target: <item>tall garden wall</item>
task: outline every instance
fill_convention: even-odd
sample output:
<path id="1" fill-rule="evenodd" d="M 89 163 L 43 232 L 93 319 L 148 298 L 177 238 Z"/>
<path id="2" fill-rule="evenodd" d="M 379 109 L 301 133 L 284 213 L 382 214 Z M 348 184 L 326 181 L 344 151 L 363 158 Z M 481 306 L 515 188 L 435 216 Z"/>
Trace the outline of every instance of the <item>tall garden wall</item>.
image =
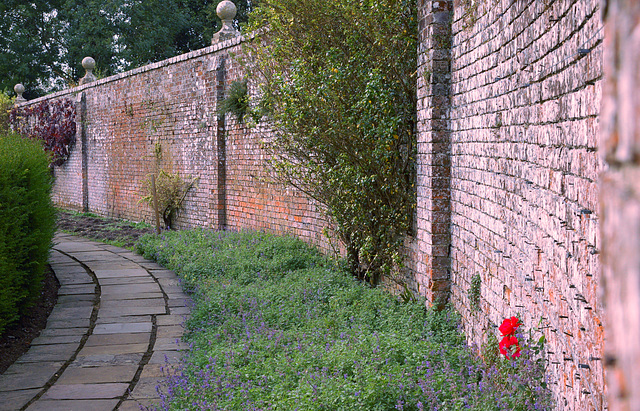
<path id="1" fill-rule="evenodd" d="M 602 78 L 603 33 L 598 0 L 419 0 L 420 42 L 418 68 L 418 200 L 416 237 L 407 239 L 409 284 L 432 304 L 452 303 L 460 311 L 471 341 L 480 344 L 497 335 L 497 326 L 506 316 L 519 315 L 527 327 L 538 326 L 546 337 L 549 375 L 560 409 L 604 409 L 602 304 L 598 296 L 601 245 L 599 236 L 598 173 L 604 168 L 598 156 L 598 125 Z M 174 225 L 235 229 L 249 228 L 296 235 L 327 250 L 332 248 L 321 232 L 328 224 L 320 207 L 301 193 L 273 182 L 262 145 L 272 131 L 263 123 L 251 129 L 231 115 L 219 116 L 216 109 L 232 81 L 245 79 L 246 73 L 233 56 L 242 55 L 240 37 L 197 51 L 45 97 L 75 99 L 78 113 L 78 143 L 67 163 L 56 169 L 55 200 L 58 205 L 115 217 L 152 221 L 151 208 L 138 202 L 145 194 L 146 176 L 160 169 L 198 178 L 196 187 L 190 191 Z"/>
<path id="2" fill-rule="evenodd" d="M 528 327 L 540 325 L 547 339 L 549 371 L 560 409 L 603 409 L 603 309 L 597 295 L 599 277 L 598 174 L 602 167 L 597 153 L 598 125 L 602 78 L 603 33 L 598 0 L 508 0 L 464 1 L 424 1 L 421 8 L 421 54 L 419 74 L 419 184 L 420 190 L 418 218 L 419 275 L 424 275 L 423 290 L 432 300 L 447 299 L 460 311 L 471 340 L 481 345 L 489 335 L 498 335 L 496 327 L 506 317 L 518 315 Z"/>
<path id="3" fill-rule="evenodd" d="M 187 194 L 183 207 L 175 220 L 175 226 L 181 228 L 196 226 L 220 229 L 238 229 L 247 228 L 293 234 L 321 247 L 326 241 L 321 231 L 326 225 L 322 211 L 310 200 L 295 190 L 275 183 L 266 163 L 268 157 L 260 145 L 271 133 L 264 125 L 250 129 L 232 115 L 219 116 L 217 106 L 232 82 L 245 80 L 246 74 L 237 60 L 232 57 L 241 54 L 241 38 L 221 42 L 213 46 L 47 96 L 42 99 L 70 98 L 76 101 L 78 130 L 76 146 L 67 162 L 55 170 L 54 200 L 60 206 L 93 212 L 101 215 L 153 222 L 154 218 L 150 205 L 139 201 L 148 194 L 147 186 L 150 174 L 163 170 L 169 173 L 179 173 L 184 179 L 195 178 L 197 183 Z"/>

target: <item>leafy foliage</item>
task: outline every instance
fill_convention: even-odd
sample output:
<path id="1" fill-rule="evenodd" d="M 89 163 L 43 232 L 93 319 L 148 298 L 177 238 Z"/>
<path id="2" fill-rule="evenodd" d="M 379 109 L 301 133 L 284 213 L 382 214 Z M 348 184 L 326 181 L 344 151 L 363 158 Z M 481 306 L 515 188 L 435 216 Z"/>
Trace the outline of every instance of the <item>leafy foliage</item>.
<path id="1" fill-rule="evenodd" d="M 148 0 L 142 1 L 110 0 L 32 0 L 27 2 L 19 0 L 3 0 L 0 5 L 0 89 L 12 90 L 15 84 L 21 82 L 26 88 L 25 98 L 30 99 L 69 85 L 75 85 L 85 72 L 80 63 L 85 56 L 92 56 L 96 61 L 96 75 L 106 76 L 210 45 L 212 36 L 222 25 L 215 11 L 220 0 Z M 244 23 L 255 1 L 248 0 L 233 0 L 238 9 L 237 22 Z"/>
<path id="2" fill-rule="evenodd" d="M 221 116 L 227 113 L 231 113 L 235 115 L 238 121 L 242 122 L 244 116 L 249 109 L 249 100 L 247 90 L 247 81 L 233 81 L 228 90 L 228 95 L 225 99 L 221 101 L 218 112 Z"/>
<path id="3" fill-rule="evenodd" d="M 11 110 L 9 117 L 17 132 L 24 136 L 42 141 L 44 149 L 50 154 L 50 164 L 58 166 L 62 165 L 68 157 L 76 139 L 75 107 L 72 101 L 68 99 L 59 99 L 57 100 L 49 100 L 25 107 L 17 107 Z"/>
<path id="4" fill-rule="evenodd" d="M 60 34 L 62 27 L 57 19 L 51 18 L 62 4 L 62 0 L 3 0 L 0 4 L 0 67 L 0 90 L 9 90 L 13 96 L 13 87 L 18 83 L 24 84 L 26 91 L 23 97 L 30 99 L 42 95 L 50 86 L 49 79 L 55 76 L 54 72 L 60 68 L 62 52 L 60 41 Z"/>
<path id="5" fill-rule="evenodd" d="M 551 409 L 544 401 L 544 390 L 528 402 L 517 402 L 509 396 L 515 391 L 535 392 L 535 385 L 526 385 L 542 379 L 539 368 L 519 367 L 522 377 L 516 381 L 526 387 L 516 387 L 486 366 L 466 345 L 453 311 L 426 311 L 423 301 L 404 303 L 388 293 L 362 284 L 299 240 L 260 233 L 190 230 L 143 237 L 136 247 L 138 252 L 177 272 L 186 287 L 193 291 L 194 306 L 187 324 L 187 338 L 191 348 L 178 374 L 170 378 L 167 386 L 161 388 L 162 398 L 161 409 L 280 410 L 435 410 L 510 410 Z M 506 378 L 515 378 L 511 372 Z"/>
<path id="6" fill-rule="evenodd" d="M 171 173 L 161 170 L 158 174 L 155 182 L 158 207 L 163 219 L 166 228 L 173 227 L 172 223 L 176 213 L 182 206 L 182 204 L 189 190 L 195 185 L 197 178 L 190 179 L 190 181 L 183 180 L 178 173 Z M 153 207 L 153 190 L 151 176 L 146 181 L 146 190 L 148 194 L 139 201 L 148 203 Z"/>
<path id="7" fill-rule="evenodd" d="M 383 273 L 390 273 L 401 261 L 399 249 L 410 230 L 415 202 L 416 99 L 417 29 L 416 2 L 412 0 L 381 0 L 370 2 L 355 0 L 309 0 L 263 0 L 256 10 L 251 28 L 268 27 L 263 37 L 257 39 L 249 50 L 258 72 L 262 98 L 260 106 L 268 111 L 277 135 L 265 145 L 274 155 L 273 165 L 283 181 L 297 187 L 326 206 L 346 247 L 351 271 L 360 278 L 376 284 Z"/>
<path id="8" fill-rule="evenodd" d="M 9 324 L 17 319 L 39 295 L 45 267 L 55 228 L 55 210 L 50 200 L 51 182 L 47 157 L 38 143 L 13 134 L 0 134 L 0 326 L 0 333 Z"/>
<path id="9" fill-rule="evenodd" d="M 471 279 L 471 284 L 468 292 L 470 304 L 472 309 L 476 311 L 480 310 L 481 285 L 482 282 L 480 274 L 475 274 Z"/>
<path id="10" fill-rule="evenodd" d="M 11 98 L 6 91 L 2 91 L 4 92 L 0 92 L 0 134 L 7 134 L 10 130 L 9 113 L 14 104 L 14 98 Z"/>

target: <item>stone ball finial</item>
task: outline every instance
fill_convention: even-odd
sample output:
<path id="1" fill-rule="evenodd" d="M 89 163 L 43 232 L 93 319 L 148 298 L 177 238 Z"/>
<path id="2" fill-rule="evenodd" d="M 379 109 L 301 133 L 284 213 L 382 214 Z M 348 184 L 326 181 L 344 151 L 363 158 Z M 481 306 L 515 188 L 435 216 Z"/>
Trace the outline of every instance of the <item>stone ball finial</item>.
<path id="1" fill-rule="evenodd" d="M 92 71 L 95 67 L 95 60 L 91 57 L 85 57 L 82 61 L 82 65 L 85 70 Z"/>
<path id="2" fill-rule="evenodd" d="M 25 92 L 25 88 L 21 83 L 17 83 L 14 87 L 14 91 L 16 92 L 17 96 L 15 100 L 16 105 L 23 102 L 28 101 L 21 95 Z"/>
<path id="3" fill-rule="evenodd" d="M 82 64 L 83 68 L 87 71 L 84 77 L 80 79 L 79 84 L 82 85 L 87 83 L 92 82 L 97 80 L 95 76 L 92 72 L 95 67 L 95 60 L 91 57 L 86 57 L 82 60 Z"/>
<path id="4" fill-rule="evenodd" d="M 220 30 L 212 36 L 212 44 L 216 44 L 220 42 L 237 36 L 241 34 L 233 27 L 233 19 L 236 17 L 237 9 L 234 3 L 228 0 L 224 0 L 217 5 L 216 12 L 217 14 L 222 21 L 222 26 Z"/>
<path id="5" fill-rule="evenodd" d="M 216 12 L 221 20 L 233 20 L 237 13 L 237 8 L 234 3 L 228 0 L 224 0 L 217 5 Z"/>

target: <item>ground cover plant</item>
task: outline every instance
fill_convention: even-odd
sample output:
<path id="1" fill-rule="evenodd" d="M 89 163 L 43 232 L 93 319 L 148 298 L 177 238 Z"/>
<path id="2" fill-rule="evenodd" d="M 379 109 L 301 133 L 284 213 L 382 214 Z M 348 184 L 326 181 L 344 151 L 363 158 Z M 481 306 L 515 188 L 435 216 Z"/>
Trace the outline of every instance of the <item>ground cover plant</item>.
<path id="1" fill-rule="evenodd" d="M 428 311 L 423 302 L 403 303 L 396 297 L 358 281 L 335 262 L 328 260 L 315 250 L 296 240 L 259 233 L 242 233 L 189 230 L 142 237 L 136 246 L 138 252 L 177 272 L 187 290 L 193 293 L 194 306 L 187 324 L 186 338 L 191 347 L 177 374 L 161 387 L 163 410 L 463 410 L 509 410 L 552 409 L 551 398 L 544 381 L 544 364 L 538 351 L 529 348 L 525 337 L 518 334 L 518 355 L 507 357 L 499 355 L 497 341 L 487 351 L 488 362 L 484 362 L 467 346 L 453 311 Z"/>

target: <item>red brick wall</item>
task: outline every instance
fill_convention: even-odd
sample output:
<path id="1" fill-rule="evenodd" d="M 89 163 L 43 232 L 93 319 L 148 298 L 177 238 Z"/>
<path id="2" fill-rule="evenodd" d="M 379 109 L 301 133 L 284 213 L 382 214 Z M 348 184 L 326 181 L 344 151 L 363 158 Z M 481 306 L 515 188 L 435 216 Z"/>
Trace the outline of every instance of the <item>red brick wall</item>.
<path id="1" fill-rule="evenodd" d="M 600 246 L 597 174 L 603 168 L 597 154 L 598 120 L 602 73 L 602 35 L 598 0 L 448 0 L 434 1 L 420 0 L 420 45 L 418 79 L 418 196 L 416 236 L 407 240 L 409 285 L 435 305 L 451 301 L 462 315 L 471 341 L 481 343 L 504 317 L 519 314 L 529 328 L 541 322 L 548 340 L 549 375 L 561 409 L 603 409 L 602 306 L 597 297 Z M 103 215 L 153 221 L 149 206 L 137 202 L 144 194 L 144 178 L 159 167 L 199 178 L 197 187 L 190 192 L 176 222 L 178 227 L 198 226 L 235 229 L 247 228 L 293 234 L 328 250 L 332 248 L 321 232 L 327 225 L 321 208 L 298 191 L 275 183 L 267 165 L 268 155 L 260 146 L 271 131 L 265 123 L 251 129 L 230 114 L 220 119 L 215 108 L 232 81 L 245 79 L 243 68 L 229 53 L 241 54 L 237 39 L 46 97 L 70 96 L 85 99 L 84 122 L 79 126 L 86 139 L 87 209 Z M 61 205 L 83 209 L 81 140 L 67 163 L 56 171 L 55 201 Z M 474 309 L 469 297 L 472 276 L 481 277 L 479 309 Z M 158 143 L 162 156 L 154 155 Z"/>
<path id="2" fill-rule="evenodd" d="M 322 207 L 293 187 L 285 187 L 277 182 L 275 177 L 267 163 L 269 156 L 262 146 L 271 134 L 268 124 L 261 123 L 256 126 L 248 127 L 249 118 L 240 123 L 234 115 L 227 115 L 226 122 L 229 131 L 226 141 L 226 156 L 227 228 L 236 230 L 246 228 L 277 233 L 289 233 L 301 238 L 310 243 L 319 245 L 327 251 L 332 250 L 322 232 L 327 225 Z M 235 60 L 229 59 L 228 69 L 227 88 L 234 81 L 247 78 L 244 68 Z M 255 77 L 251 77 L 248 87 L 250 93 L 256 93 Z"/>
<path id="3" fill-rule="evenodd" d="M 603 88 L 601 155 L 606 163 L 601 179 L 602 253 L 604 301 L 606 305 L 606 329 L 605 358 L 607 381 L 607 396 L 611 410 L 640 410 L 640 159 L 640 3 L 635 1 L 609 0 L 607 10 L 605 36 L 605 84 Z"/>
<path id="4" fill-rule="evenodd" d="M 327 226 L 322 209 L 300 192 L 274 182 L 266 162 L 268 157 L 260 143 L 270 132 L 267 125 L 261 123 L 258 128 L 250 128 L 236 120 L 234 115 L 218 116 L 217 105 L 232 82 L 246 78 L 242 66 L 232 57 L 241 53 L 240 39 L 232 39 L 220 44 L 44 97 L 43 99 L 70 98 L 77 100 L 84 98 L 84 105 L 78 104 L 78 132 L 78 141 L 68 161 L 55 171 L 54 201 L 60 206 L 93 212 L 100 215 L 152 222 L 153 215 L 149 206 L 138 201 L 146 195 L 145 182 L 149 174 L 160 169 L 198 178 L 197 184 L 188 194 L 175 222 L 178 228 L 194 226 L 236 229 L 245 228 L 292 234 L 329 251 L 330 247 L 321 230 Z M 86 147 L 87 201 L 83 205 L 82 164 L 83 138 Z"/>
<path id="5" fill-rule="evenodd" d="M 529 328 L 541 321 L 548 343 L 549 374 L 560 409 L 603 409 L 602 306 L 596 295 L 599 281 L 598 173 L 602 168 L 597 155 L 598 120 L 602 73 L 602 27 L 598 0 L 573 0 L 551 1 L 499 0 L 495 1 L 425 1 L 421 23 L 422 44 L 445 42 L 447 34 L 447 9 L 453 7 L 450 23 L 451 50 L 426 47 L 420 62 L 419 83 L 420 150 L 419 211 L 418 217 L 421 260 L 426 266 L 418 275 L 424 275 L 423 294 L 434 301 L 437 297 L 433 286 L 451 287 L 450 300 L 461 313 L 471 341 L 482 343 L 488 333 L 497 334 L 496 326 L 506 317 L 518 314 Z M 471 278 L 477 274 L 481 279 L 479 309 L 474 309 L 470 298 Z"/>

